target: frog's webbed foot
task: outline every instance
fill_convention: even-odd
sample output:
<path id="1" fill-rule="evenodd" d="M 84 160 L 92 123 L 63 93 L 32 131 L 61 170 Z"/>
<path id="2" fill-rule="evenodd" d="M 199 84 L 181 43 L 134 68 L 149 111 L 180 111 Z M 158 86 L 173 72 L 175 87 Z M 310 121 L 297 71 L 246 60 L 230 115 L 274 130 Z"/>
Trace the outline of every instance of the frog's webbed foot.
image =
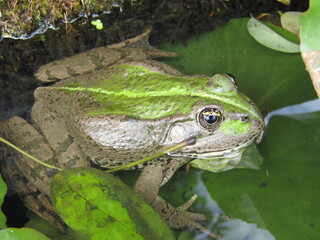
<path id="1" fill-rule="evenodd" d="M 158 192 L 159 188 L 162 184 L 164 179 L 165 171 L 163 170 L 167 167 L 151 165 L 150 166 L 146 166 L 143 170 L 134 187 L 134 190 L 138 193 L 158 212 L 171 228 L 176 228 L 180 229 L 187 228 L 191 228 L 198 229 L 202 231 L 206 230 L 197 222 L 200 221 L 206 220 L 205 216 L 201 214 L 189 212 L 187 210 L 193 203 L 197 199 L 195 194 L 191 199 L 181 206 L 176 208 L 172 206 L 163 199 L 158 196 Z"/>
<path id="2" fill-rule="evenodd" d="M 205 221 L 206 217 L 202 214 L 190 212 L 187 211 L 188 207 L 190 207 L 192 203 L 193 203 L 195 199 L 191 199 L 191 202 L 190 200 L 186 203 L 176 208 L 172 206 L 163 199 L 161 197 L 157 196 L 150 204 L 159 213 L 168 224 L 171 228 L 181 229 L 186 228 L 191 228 L 200 229 L 204 228 L 197 222 L 200 221 Z"/>
<path id="3" fill-rule="evenodd" d="M 205 221 L 206 217 L 202 214 L 195 213 L 186 211 L 188 207 L 189 208 L 196 199 L 196 195 L 194 195 L 189 201 L 184 204 L 180 206 L 175 208 L 166 202 L 165 200 L 158 196 L 155 198 L 153 202 L 149 203 L 162 217 L 167 223 L 170 228 L 181 229 L 193 229 L 198 230 L 216 239 L 220 239 L 220 236 L 210 231 L 197 222 L 201 221 Z"/>

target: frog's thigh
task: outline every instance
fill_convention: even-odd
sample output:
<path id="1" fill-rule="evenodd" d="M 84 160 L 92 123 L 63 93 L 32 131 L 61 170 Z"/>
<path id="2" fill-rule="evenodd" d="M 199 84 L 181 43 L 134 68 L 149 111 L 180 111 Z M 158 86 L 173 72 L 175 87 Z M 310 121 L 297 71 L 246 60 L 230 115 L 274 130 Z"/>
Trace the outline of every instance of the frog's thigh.
<path id="1" fill-rule="evenodd" d="M 48 111 L 46 107 L 42 107 L 42 105 L 38 104 L 33 106 L 32 113 L 32 118 L 37 126 L 45 137 L 52 148 L 58 160 L 59 164 L 61 168 L 81 167 L 85 167 L 89 166 L 89 161 L 87 161 L 86 157 L 78 145 L 74 142 L 74 138 L 70 135 L 64 122 L 54 113 Z"/>
<path id="2" fill-rule="evenodd" d="M 12 118 L 0 124 L 0 133 L 3 137 L 28 153 L 33 156 L 51 165 L 55 165 L 57 161 L 52 150 L 46 141 L 40 133 L 36 129 L 23 119 L 19 117 L 12 117 Z M 6 165 L 12 165 L 18 168 L 20 173 L 30 182 L 32 182 L 36 187 L 38 189 L 48 195 L 50 194 L 50 191 L 48 183 L 51 181 L 46 173 L 49 169 L 45 167 L 23 155 L 19 153 L 15 150 L 10 148 L 6 148 Z"/>

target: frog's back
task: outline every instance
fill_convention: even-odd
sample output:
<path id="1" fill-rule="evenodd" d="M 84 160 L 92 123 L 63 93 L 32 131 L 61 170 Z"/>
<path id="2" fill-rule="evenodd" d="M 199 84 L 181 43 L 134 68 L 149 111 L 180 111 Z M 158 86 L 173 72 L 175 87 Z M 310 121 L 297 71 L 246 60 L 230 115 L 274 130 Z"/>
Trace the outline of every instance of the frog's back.
<path id="1" fill-rule="evenodd" d="M 160 68 L 158 62 L 146 61 L 146 65 L 140 62 L 128 63 L 114 66 L 87 74 L 71 78 L 53 85 L 50 89 L 60 95 L 57 100 L 63 99 L 63 106 L 67 102 L 81 108 L 81 112 L 86 111 L 86 115 L 91 116 L 112 114 L 125 115 L 140 119 L 156 119 L 174 115 L 175 114 L 188 114 L 194 104 L 201 101 L 205 102 L 226 103 L 228 99 L 235 97 L 238 98 L 238 94 L 235 85 L 226 81 L 221 81 L 217 78 L 198 75 L 194 76 L 185 76 L 177 71 L 171 71 L 172 68 L 162 63 Z M 237 99 L 233 99 L 234 109 L 238 111 L 239 105 L 243 106 L 243 104 L 237 104 Z M 164 66 L 168 68 L 163 70 Z"/>

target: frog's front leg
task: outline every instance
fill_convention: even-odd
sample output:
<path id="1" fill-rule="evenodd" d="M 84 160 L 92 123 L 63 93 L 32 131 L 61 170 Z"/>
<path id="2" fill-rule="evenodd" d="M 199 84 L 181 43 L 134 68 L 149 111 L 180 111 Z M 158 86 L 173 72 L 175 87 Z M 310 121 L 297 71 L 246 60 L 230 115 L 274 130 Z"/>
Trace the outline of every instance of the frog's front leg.
<path id="1" fill-rule="evenodd" d="M 135 185 L 134 190 L 140 194 L 145 200 L 148 203 L 157 211 L 168 224 L 172 228 L 179 228 L 177 229 L 187 228 L 204 229 L 197 221 L 205 220 L 204 215 L 190 212 L 186 211 L 188 207 L 192 204 L 195 198 L 193 198 L 182 206 L 175 208 L 166 202 L 165 200 L 158 196 L 158 192 L 160 187 L 173 175 L 174 171 L 171 170 L 176 169 L 182 165 L 174 161 L 168 165 L 164 166 L 158 165 L 149 165 L 144 168 Z"/>

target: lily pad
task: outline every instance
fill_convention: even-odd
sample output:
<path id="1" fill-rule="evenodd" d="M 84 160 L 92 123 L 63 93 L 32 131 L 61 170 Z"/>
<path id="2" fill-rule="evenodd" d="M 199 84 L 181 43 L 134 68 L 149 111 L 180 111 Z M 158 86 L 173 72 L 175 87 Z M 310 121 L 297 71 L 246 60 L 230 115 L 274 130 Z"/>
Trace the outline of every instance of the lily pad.
<path id="1" fill-rule="evenodd" d="M 320 14 L 319 16 L 320 2 L 317 0 L 310 0 L 310 6 L 307 12 L 303 14 L 300 18 L 301 28 L 300 32 L 301 44 L 301 51 L 303 52 L 318 51 L 320 50 L 320 33 L 319 29 L 320 23 Z"/>
<path id="2" fill-rule="evenodd" d="M 117 178 L 100 170 L 89 168 L 74 168 L 64 170 L 55 175 L 52 182 L 52 198 L 54 206 L 68 226 L 91 239 L 101 239 L 107 236 L 111 239 L 174 239 L 171 231 L 156 212 L 148 205 L 130 188 Z"/>

